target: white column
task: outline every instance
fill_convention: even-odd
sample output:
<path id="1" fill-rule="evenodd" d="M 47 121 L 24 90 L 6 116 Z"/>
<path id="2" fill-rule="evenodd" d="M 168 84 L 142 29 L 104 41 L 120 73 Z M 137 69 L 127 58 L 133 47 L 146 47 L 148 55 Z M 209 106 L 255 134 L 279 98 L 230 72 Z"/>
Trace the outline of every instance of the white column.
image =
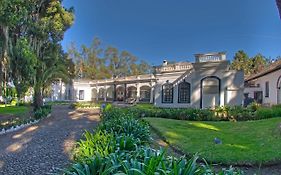
<path id="1" fill-rule="evenodd" d="M 107 88 L 105 84 L 104 86 L 104 90 L 105 88 L 104 95 L 104 100 L 106 103 L 107 90 Z"/>
<path id="2" fill-rule="evenodd" d="M 140 96 L 140 87 L 139 83 L 135 84 L 137 85 L 137 97 L 136 101 L 139 102 Z"/>
<path id="3" fill-rule="evenodd" d="M 154 86 L 151 86 L 150 99 L 150 103 L 153 103 L 154 93 Z"/>
<path id="4" fill-rule="evenodd" d="M 99 95 L 99 89 L 97 85 L 96 87 L 97 92 L 96 97 L 96 101 L 98 101 Z"/>

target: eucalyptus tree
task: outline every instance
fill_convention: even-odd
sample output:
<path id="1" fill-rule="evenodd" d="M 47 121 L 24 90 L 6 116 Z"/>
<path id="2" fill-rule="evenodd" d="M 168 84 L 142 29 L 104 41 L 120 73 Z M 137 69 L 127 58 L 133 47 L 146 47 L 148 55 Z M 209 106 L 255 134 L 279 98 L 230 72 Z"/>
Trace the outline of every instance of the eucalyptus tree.
<path id="1" fill-rule="evenodd" d="M 33 86 L 35 73 L 35 68 L 37 61 L 35 54 L 32 51 L 29 47 L 27 40 L 23 38 L 19 40 L 13 48 L 13 52 L 11 54 L 10 67 L 11 73 L 11 77 L 15 86 L 17 93 L 18 103 L 20 100 L 28 89 Z"/>
<path id="2" fill-rule="evenodd" d="M 27 16 L 27 10 L 26 5 L 24 0 L 1 0 L 0 3 L 0 96 L 2 96 L 3 85 L 4 87 L 4 92 L 5 90 L 6 80 L 8 79 L 9 65 L 10 60 L 9 57 L 9 50 L 13 49 L 11 48 L 12 44 L 11 41 L 15 40 L 15 36 L 11 36 L 11 30 L 14 30 L 15 26 L 19 24 L 23 25 L 25 17 Z"/>
<path id="3" fill-rule="evenodd" d="M 20 86 L 24 84 L 27 86 L 33 84 L 34 94 L 34 100 L 35 108 L 42 106 L 43 102 L 42 98 L 44 87 L 50 83 L 50 81 L 56 78 L 68 76 L 68 68 L 64 61 L 66 57 L 61 48 L 60 42 L 63 38 L 65 32 L 72 24 L 74 20 L 73 9 L 67 9 L 63 7 L 62 0 L 1 0 L 0 9 L 0 19 L 1 29 L 0 31 L 2 44 L 1 45 L 1 62 L 2 64 L 5 57 L 9 58 L 12 70 L 10 70 L 16 86 Z M 18 71 L 20 63 L 28 64 L 26 69 Z M 32 65 L 36 62 L 36 66 Z"/>

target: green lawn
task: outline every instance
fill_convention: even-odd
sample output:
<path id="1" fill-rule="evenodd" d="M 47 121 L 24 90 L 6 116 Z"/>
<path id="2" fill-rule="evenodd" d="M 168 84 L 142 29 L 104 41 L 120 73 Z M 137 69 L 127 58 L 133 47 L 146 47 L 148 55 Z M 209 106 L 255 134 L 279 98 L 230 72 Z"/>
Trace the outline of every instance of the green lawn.
<path id="1" fill-rule="evenodd" d="M 25 114 L 29 109 L 28 107 L 24 106 L 1 106 L 0 109 L 0 116 L 1 114 L 4 115 L 18 115 Z"/>
<path id="2" fill-rule="evenodd" d="M 267 164 L 281 162 L 281 129 L 279 129 L 281 122 L 281 118 L 276 118 L 256 121 L 236 122 L 205 122 L 183 121 L 159 118 L 145 118 L 151 125 L 155 129 L 171 144 L 178 147 L 187 154 L 193 154 L 198 153 L 208 161 L 212 163 L 238 164 Z M 214 144 L 214 138 L 218 138 L 222 140 L 222 144 Z"/>

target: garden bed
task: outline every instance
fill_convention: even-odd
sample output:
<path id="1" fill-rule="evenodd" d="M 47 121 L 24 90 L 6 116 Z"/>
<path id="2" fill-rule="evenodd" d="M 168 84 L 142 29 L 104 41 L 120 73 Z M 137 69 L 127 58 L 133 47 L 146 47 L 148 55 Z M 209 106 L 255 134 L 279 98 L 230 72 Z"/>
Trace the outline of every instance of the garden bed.
<path id="1" fill-rule="evenodd" d="M 168 143 L 189 155 L 192 155 L 198 153 L 208 161 L 211 163 L 219 163 L 237 165 L 269 165 L 276 164 L 281 162 L 281 152 L 277 150 L 281 150 L 281 130 L 280 126 L 281 122 L 281 118 L 276 118 L 256 121 L 238 122 L 209 122 L 187 121 L 182 121 L 169 119 L 153 118 L 145 118 L 150 124 Z M 218 139 L 223 143 L 219 144 L 215 144 L 214 138 Z"/>
<path id="2" fill-rule="evenodd" d="M 77 146 L 74 150 L 74 163 L 68 168 L 63 170 L 63 175 L 84 174 L 90 174 L 94 175 L 99 174 L 168 174 L 172 175 L 183 174 L 196 174 L 200 175 L 211 174 L 215 174 L 228 175 L 233 174 L 238 175 L 243 174 L 238 170 L 232 168 L 220 170 L 214 170 L 206 164 L 202 163 L 198 163 L 198 158 L 197 154 L 190 159 L 186 157 L 175 158 L 167 155 L 167 153 L 163 150 L 152 149 L 149 145 L 150 137 L 149 124 L 141 119 L 137 119 L 132 113 L 124 113 L 122 109 L 106 107 L 103 111 L 100 126 L 93 132 L 85 131 L 84 138 L 77 142 Z"/>
<path id="3" fill-rule="evenodd" d="M 48 116 L 51 112 L 51 107 L 50 105 L 46 105 L 34 111 L 33 112 L 32 108 L 24 106 L 15 106 L 3 107 L 2 112 L 0 109 L 0 134 L 2 134 L 20 129 L 29 125 L 37 122 L 42 118 L 44 118 Z"/>

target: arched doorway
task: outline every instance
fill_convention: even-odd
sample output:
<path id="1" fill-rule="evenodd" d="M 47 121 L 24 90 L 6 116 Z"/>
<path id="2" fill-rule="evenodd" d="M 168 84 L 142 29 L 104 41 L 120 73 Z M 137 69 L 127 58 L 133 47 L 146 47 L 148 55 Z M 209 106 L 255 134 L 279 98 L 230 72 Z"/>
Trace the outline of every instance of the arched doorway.
<path id="1" fill-rule="evenodd" d="M 104 88 L 100 88 L 98 94 L 98 100 L 100 101 L 104 100 L 105 94 L 105 89 Z"/>
<path id="2" fill-rule="evenodd" d="M 107 87 L 106 96 L 107 101 L 113 101 L 113 96 L 114 96 L 113 92 L 113 88 L 111 85 L 108 89 Z"/>
<path id="3" fill-rule="evenodd" d="M 215 76 L 209 76 L 211 77 L 206 77 L 201 80 L 201 90 L 200 107 L 203 108 L 212 108 L 220 105 L 220 99 L 221 83 L 219 78 Z"/>
<path id="4" fill-rule="evenodd" d="M 277 81 L 277 104 L 281 104 L 281 76 L 280 76 Z"/>
<path id="5" fill-rule="evenodd" d="M 124 101 L 125 89 L 123 86 L 118 86 L 116 89 L 116 100 L 119 101 Z"/>
<path id="6" fill-rule="evenodd" d="M 92 101 L 96 101 L 97 99 L 97 89 L 95 88 L 93 88 L 91 92 L 91 97 Z"/>
<path id="7" fill-rule="evenodd" d="M 146 102 L 150 102 L 151 92 L 151 87 L 147 86 L 141 86 L 140 89 L 140 97 L 139 101 Z"/>
<path id="8" fill-rule="evenodd" d="M 137 97 L 137 88 L 133 86 L 129 86 L 131 87 L 128 87 L 127 98 L 131 100 L 135 100 Z"/>

